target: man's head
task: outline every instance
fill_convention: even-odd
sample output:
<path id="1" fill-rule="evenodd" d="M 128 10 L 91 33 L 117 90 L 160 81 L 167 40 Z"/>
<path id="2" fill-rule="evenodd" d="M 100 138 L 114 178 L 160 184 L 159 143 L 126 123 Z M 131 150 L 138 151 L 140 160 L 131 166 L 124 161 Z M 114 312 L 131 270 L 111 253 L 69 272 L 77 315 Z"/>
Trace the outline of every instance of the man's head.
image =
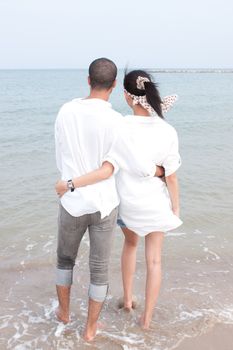
<path id="1" fill-rule="evenodd" d="M 117 68 L 115 64 L 110 60 L 106 58 L 100 58 L 95 60 L 90 64 L 89 69 L 89 83 L 91 87 L 91 89 L 100 90 L 109 90 L 114 87 L 115 87 L 116 78 L 117 74 Z"/>

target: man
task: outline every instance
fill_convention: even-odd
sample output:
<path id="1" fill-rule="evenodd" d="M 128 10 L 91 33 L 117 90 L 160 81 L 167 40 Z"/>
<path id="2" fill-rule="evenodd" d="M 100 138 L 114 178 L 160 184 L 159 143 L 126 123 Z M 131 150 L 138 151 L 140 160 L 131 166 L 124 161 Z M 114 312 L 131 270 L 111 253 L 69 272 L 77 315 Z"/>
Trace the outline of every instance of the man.
<path id="1" fill-rule="evenodd" d="M 59 306 L 56 312 L 58 319 L 65 323 L 69 322 L 69 313 L 70 291 L 72 283 L 73 269 L 81 240 L 87 228 L 89 232 L 90 244 L 90 254 L 89 258 L 90 278 L 88 312 L 87 322 L 84 333 L 84 339 L 90 341 L 95 337 L 97 329 L 97 323 L 108 289 L 108 269 L 112 240 L 117 217 L 117 209 L 119 202 L 116 190 L 114 176 L 99 183 L 74 190 L 71 179 L 96 169 L 106 160 L 111 161 L 115 169 L 119 167 L 129 167 L 132 171 L 141 176 L 153 176 L 156 170 L 155 165 L 145 164 L 145 159 L 141 162 L 137 160 L 130 162 L 130 157 L 124 158 L 124 152 L 130 154 L 129 142 L 124 142 L 121 128 L 122 116 L 112 109 L 108 99 L 116 84 L 117 66 L 107 58 L 100 58 L 90 64 L 88 82 L 90 86 L 90 94 L 87 98 L 74 100 L 65 104 L 59 112 L 55 126 L 56 153 L 57 165 L 63 180 L 67 180 L 67 185 L 70 190 L 62 197 L 59 210 L 58 231 L 57 266 L 57 272 L 56 283 Z"/>

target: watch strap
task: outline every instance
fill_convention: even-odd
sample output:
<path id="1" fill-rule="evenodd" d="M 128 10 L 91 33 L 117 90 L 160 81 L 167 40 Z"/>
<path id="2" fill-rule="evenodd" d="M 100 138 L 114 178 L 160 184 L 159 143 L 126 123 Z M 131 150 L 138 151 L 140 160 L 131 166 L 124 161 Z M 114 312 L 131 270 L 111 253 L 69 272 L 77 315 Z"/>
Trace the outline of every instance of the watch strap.
<path id="1" fill-rule="evenodd" d="M 74 184 L 73 185 L 72 179 L 71 179 L 67 181 L 67 187 L 72 193 L 75 189 Z"/>

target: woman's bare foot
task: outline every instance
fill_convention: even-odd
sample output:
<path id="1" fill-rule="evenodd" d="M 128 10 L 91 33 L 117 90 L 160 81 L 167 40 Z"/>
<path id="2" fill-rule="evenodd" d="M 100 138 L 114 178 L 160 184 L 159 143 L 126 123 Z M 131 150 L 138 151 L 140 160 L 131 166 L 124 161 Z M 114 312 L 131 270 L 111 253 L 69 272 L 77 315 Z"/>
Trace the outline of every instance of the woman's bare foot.
<path id="1" fill-rule="evenodd" d="M 123 309 L 125 309 L 123 310 L 129 313 L 132 312 L 133 308 L 131 307 L 132 303 L 130 306 L 126 305 L 125 304 Z"/>
<path id="2" fill-rule="evenodd" d="M 137 307 L 137 300 L 136 296 L 133 296 L 132 299 L 132 301 L 126 303 L 125 301 L 124 303 L 124 299 L 123 297 L 118 300 L 118 307 L 119 309 L 123 309 L 128 312 L 130 312 Z"/>
<path id="3" fill-rule="evenodd" d="M 69 316 L 68 314 L 63 312 L 60 308 L 61 307 L 57 307 L 57 309 L 55 311 L 56 316 L 58 320 L 59 321 L 65 323 L 63 324 L 67 324 L 69 321 Z"/>
<path id="4" fill-rule="evenodd" d="M 152 320 L 146 320 L 144 315 L 143 313 L 139 320 L 139 323 L 140 327 L 144 330 L 148 330 L 150 326 L 150 321 Z"/>

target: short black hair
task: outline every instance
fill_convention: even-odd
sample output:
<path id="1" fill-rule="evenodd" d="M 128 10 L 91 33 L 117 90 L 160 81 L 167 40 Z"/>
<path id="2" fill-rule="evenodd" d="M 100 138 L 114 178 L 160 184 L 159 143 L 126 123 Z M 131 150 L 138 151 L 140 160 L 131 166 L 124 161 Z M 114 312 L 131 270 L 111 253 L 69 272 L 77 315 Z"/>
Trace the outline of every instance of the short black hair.
<path id="1" fill-rule="evenodd" d="M 90 83 L 92 89 L 100 89 L 98 90 L 106 89 L 110 89 L 112 86 L 116 78 L 117 74 L 117 68 L 114 62 L 109 59 L 105 58 L 98 58 L 91 63 L 89 67 L 89 71 Z"/>

